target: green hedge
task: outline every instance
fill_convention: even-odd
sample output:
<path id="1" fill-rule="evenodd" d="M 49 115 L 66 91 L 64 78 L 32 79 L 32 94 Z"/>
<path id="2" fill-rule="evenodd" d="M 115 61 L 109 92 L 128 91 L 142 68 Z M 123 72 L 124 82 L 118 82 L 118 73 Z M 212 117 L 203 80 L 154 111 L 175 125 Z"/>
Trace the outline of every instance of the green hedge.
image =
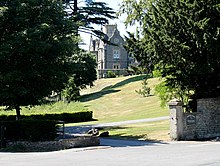
<path id="1" fill-rule="evenodd" d="M 47 141 L 54 140 L 57 136 L 57 132 L 58 128 L 57 121 L 45 120 L 20 120 L 18 121 L 2 121 L 0 122 L 0 126 L 4 126 L 6 130 L 4 132 L 4 137 L 6 140 L 13 141 Z M 1 133 L 0 135 L 1 137 Z"/>
<path id="2" fill-rule="evenodd" d="M 85 111 L 87 112 L 82 112 L 68 113 L 54 114 L 50 114 L 28 115 L 21 115 L 21 119 L 24 120 L 30 119 L 37 120 L 49 120 L 64 121 L 66 123 L 70 123 L 83 122 L 92 120 L 92 111 Z M 1 115 L 0 117 L 0 121 L 12 121 L 16 119 L 16 116 L 14 115 Z"/>
<path id="3" fill-rule="evenodd" d="M 116 76 L 116 74 L 112 71 L 107 71 L 107 78 L 115 78 Z"/>

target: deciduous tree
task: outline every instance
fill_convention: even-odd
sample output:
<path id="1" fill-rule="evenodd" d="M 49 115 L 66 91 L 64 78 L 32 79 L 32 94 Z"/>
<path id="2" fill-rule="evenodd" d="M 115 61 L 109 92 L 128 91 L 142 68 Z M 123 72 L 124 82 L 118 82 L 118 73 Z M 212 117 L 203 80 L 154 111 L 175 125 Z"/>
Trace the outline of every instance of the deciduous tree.
<path id="1" fill-rule="evenodd" d="M 57 0 L 3 0 L 0 3 L 0 67 L 0 104 L 7 107 L 9 109 L 16 109 L 18 120 L 20 116 L 20 108 L 23 106 L 39 104 L 42 98 L 50 94 L 52 90 L 59 91 L 64 88 L 64 83 L 67 82 L 69 75 L 72 74 L 69 69 L 69 62 L 66 60 L 71 57 L 74 52 L 77 48 L 78 37 L 74 35 L 77 26 L 70 18 L 66 17 L 63 8 L 63 4 Z"/>
<path id="2" fill-rule="evenodd" d="M 77 7 L 77 0 L 75 0 L 73 11 L 71 13 L 71 2 L 67 0 L 66 1 L 54 0 L 2 0 L 0 3 L 0 90 L 0 104 L 8 109 L 16 109 L 17 117 L 19 120 L 21 106 L 24 106 L 40 104 L 42 99 L 50 94 L 51 91 L 60 92 L 66 87 L 67 88 L 74 83 L 76 89 L 82 88 L 88 85 L 92 85 L 92 82 L 96 79 L 95 60 L 92 56 L 84 51 L 79 49 L 78 44 L 80 40 L 78 33 L 79 30 L 90 30 L 99 35 L 99 31 L 94 30 L 90 24 L 102 24 L 107 23 L 107 18 L 113 18 L 112 14 L 114 13 L 111 8 L 106 7 L 104 3 L 98 3 L 87 0 L 85 7 Z M 69 11 L 67 6 L 69 6 Z"/>

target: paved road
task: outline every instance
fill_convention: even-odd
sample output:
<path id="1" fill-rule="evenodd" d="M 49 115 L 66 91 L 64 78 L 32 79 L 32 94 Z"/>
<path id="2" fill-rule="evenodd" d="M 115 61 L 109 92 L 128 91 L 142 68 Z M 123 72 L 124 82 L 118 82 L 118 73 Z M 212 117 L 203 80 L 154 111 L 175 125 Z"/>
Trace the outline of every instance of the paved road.
<path id="1" fill-rule="evenodd" d="M 71 134 L 80 133 L 84 133 L 91 129 L 92 128 L 96 128 L 113 127 L 120 126 L 130 124 L 140 123 L 147 122 L 154 122 L 158 121 L 167 120 L 169 119 L 169 116 L 163 116 L 165 117 L 149 118 L 145 119 L 133 120 L 117 122 L 106 123 L 90 125 L 75 126 L 65 127 L 65 133 Z"/>
<path id="2" fill-rule="evenodd" d="M 82 148 L 71 149 L 67 150 L 54 152 L 36 153 L 0 153 L 0 166 L 220 166 L 220 142 L 178 142 L 160 143 L 156 143 L 144 142 L 136 144 L 132 144 L 131 142 L 127 142 L 123 146 L 117 147 L 117 143 L 114 147 L 104 145 L 96 147 Z"/>

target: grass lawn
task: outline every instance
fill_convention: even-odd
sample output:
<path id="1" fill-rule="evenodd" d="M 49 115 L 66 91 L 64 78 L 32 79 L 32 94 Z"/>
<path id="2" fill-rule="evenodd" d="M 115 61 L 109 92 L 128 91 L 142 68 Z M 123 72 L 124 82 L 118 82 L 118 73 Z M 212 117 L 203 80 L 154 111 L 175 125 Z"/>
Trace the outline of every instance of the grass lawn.
<path id="1" fill-rule="evenodd" d="M 93 110 L 94 118 L 99 121 L 91 122 L 94 123 L 113 122 L 138 119 L 159 117 L 164 116 L 169 116 L 168 108 L 160 108 L 160 99 L 156 96 L 154 96 L 154 87 L 161 81 L 157 78 L 152 78 L 148 80 L 148 85 L 151 89 L 151 96 L 147 97 L 143 97 L 134 91 L 142 88 L 142 81 L 144 76 L 131 76 L 129 77 L 123 77 L 107 79 L 100 79 L 95 82 L 95 86 L 82 91 L 81 103 L 90 110 Z M 109 131 L 111 137 L 119 137 L 125 139 L 155 140 L 169 140 L 169 121 L 159 121 L 161 122 L 145 123 L 141 123 L 121 126 L 116 128 L 108 128 L 102 131 Z M 90 124 L 92 123 L 86 122 L 87 123 L 80 123 L 83 125 Z"/>
<path id="2" fill-rule="evenodd" d="M 128 125 L 124 125 L 119 127 L 113 128 L 106 128 L 102 130 L 101 131 L 101 132 L 105 131 L 109 131 L 111 137 L 115 138 L 114 137 L 118 138 L 119 137 L 123 139 L 136 139 L 140 140 L 157 141 L 166 141 L 170 140 L 169 137 L 169 122 L 167 119 L 166 121 L 162 121 L 149 123 L 141 123 Z"/>
<path id="3" fill-rule="evenodd" d="M 158 97 L 154 95 L 154 87 L 161 81 L 157 78 L 152 78 L 148 80 L 148 85 L 151 89 L 151 96 L 147 97 L 144 97 L 134 91 L 142 88 L 142 81 L 145 76 L 143 75 L 139 75 L 137 76 L 120 77 L 116 78 L 102 79 L 95 81 L 95 86 L 81 91 L 82 96 L 79 102 L 75 102 L 67 103 L 59 102 L 52 104 L 37 106 L 30 109 L 23 107 L 20 113 L 25 115 L 34 114 L 59 113 L 67 112 L 68 113 L 72 112 L 87 111 L 93 111 L 93 118 L 97 119 L 97 121 L 87 122 L 75 124 L 66 124 L 69 125 L 82 125 L 98 123 L 132 120 L 165 116 L 169 115 L 168 108 L 160 108 L 160 101 Z M 108 129 L 111 136 L 115 137 L 139 139 L 152 140 L 167 140 L 169 127 L 168 121 L 160 121 L 162 122 L 147 123 L 143 123 L 121 126 L 120 128 Z M 4 111 L 0 107 L 0 114 L 15 114 L 15 111 Z"/>
<path id="4" fill-rule="evenodd" d="M 98 123 L 103 122 L 113 122 L 138 119 L 159 117 L 162 116 L 168 116 L 168 108 L 160 108 L 160 101 L 158 97 L 153 95 L 154 93 L 154 89 L 155 85 L 159 83 L 159 78 L 153 78 L 149 79 L 148 84 L 151 88 L 151 92 L 152 96 L 144 97 L 135 92 L 135 90 L 139 90 L 142 86 L 141 81 L 144 76 L 131 76 L 129 77 L 123 77 L 107 79 L 101 79 L 96 81 L 94 87 L 82 91 L 83 95 L 81 99 L 81 103 L 90 110 L 93 110 L 94 118 L 98 120 L 97 124 Z"/>
<path id="5" fill-rule="evenodd" d="M 53 113 L 51 114 L 66 113 L 78 112 L 85 111 L 89 110 L 85 107 L 79 102 L 63 103 L 65 102 L 58 102 L 51 104 L 47 104 L 39 106 L 31 107 L 33 108 L 22 107 L 21 114 L 22 115 L 40 114 L 48 114 Z M 0 110 L 0 115 L 16 115 L 15 110 L 13 111 L 4 111 L 2 107 Z"/>

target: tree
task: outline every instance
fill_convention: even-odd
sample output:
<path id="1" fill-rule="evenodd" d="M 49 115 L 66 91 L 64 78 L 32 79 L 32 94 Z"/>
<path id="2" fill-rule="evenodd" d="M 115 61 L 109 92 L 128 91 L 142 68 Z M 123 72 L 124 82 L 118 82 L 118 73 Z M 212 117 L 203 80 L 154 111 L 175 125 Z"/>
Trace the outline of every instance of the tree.
<path id="1" fill-rule="evenodd" d="M 84 0 L 85 4 L 84 6 L 79 6 L 78 4 L 78 0 L 63 0 L 64 4 L 66 4 L 66 8 L 68 9 L 68 16 L 73 17 L 78 23 L 78 31 L 86 33 L 90 33 L 100 38 L 105 42 L 109 42 L 107 37 L 102 31 L 94 29 L 93 26 L 94 25 L 103 25 L 108 23 L 109 21 L 109 19 L 113 19 L 116 18 L 115 13 L 112 8 L 108 7 L 106 3 L 102 2 L 95 2 L 92 0 Z"/>
<path id="2" fill-rule="evenodd" d="M 108 23 L 108 19 L 115 18 L 113 9 L 108 7 L 106 3 L 102 2 L 95 2 L 92 0 L 85 0 L 85 5 L 78 7 L 78 0 L 64 0 L 63 2 L 65 5 L 66 11 L 66 15 L 72 19 L 73 21 L 77 23 L 77 28 L 76 35 L 79 35 L 78 32 L 90 33 L 91 34 L 102 39 L 105 42 L 109 42 L 107 37 L 102 31 L 94 29 L 92 26 L 95 24 L 98 25 L 102 25 Z M 72 69 L 74 74 L 69 78 L 69 82 L 67 83 L 63 93 L 62 93 L 68 102 L 75 100 L 78 100 L 80 94 L 79 90 L 86 87 L 86 85 L 92 86 L 93 82 L 96 78 L 96 69 L 95 71 L 96 66 L 95 59 L 90 53 L 86 53 L 85 51 L 79 50 L 73 55 L 71 60 L 73 63 L 70 68 Z"/>
<path id="3" fill-rule="evenodd" d="M 49 95 L 52 90 L 57 91 L 61 91 L 64 87 L 65 82 L 67 82 L 69 77 L 72 74 L 70 69 L 69 71 L 70 62 L 66 60 L 69 59 L 77 48 L 78 48 L 76 44 L 79 40 L 75 35 L 77 25 L 69 18 L 64 15 L 66 15 L 63 9 L 63 4 L 57 0 L 4 0 L 0 2 L 0 67 L 0 101 L 1 105 L 5 106 L 9 109 L 16 109 L 17 117 L 19 120 L 21 106 L 34 105 L 39 104 L 42 98 Z"/>
<path id="4" fill-rule="evenodd" d="M 16 109 L 17 119 L 19 119 L 21 106 L 35 105 L 40 104 L 42 99 L 50 94 L 51 91 L 60 92 L 65 88 L 65 90 L 69 88 L 73 85 L 72 91 L 68 95 L 87 85 L 92 85 L 92 82 L 96 79 L 95 60 L 92 56 L 79 48 L 78 45 L 80 38 L 78 34 L 79 29 L 84 26 L 96 31 L 90 27 L 90 23 L 102 24 L 107 22 L 107 17 L 111 17 L 108 12 L 112 13 L 111 8 L 107 8 L 104 3 L 95 3 L 87 1 L 86 7 L 78 10 L 77 3 L 73 4 L 75 8 L 73 13 L 69 12 L 63 1 L 55 0 L 4 0 L 0 2 L 0 63 L 1 67 L 0 72 L 0 104 L 8 109 Z M 103 18 L 95 18 L 99 15 L 103 15 Z M 105 12 L 100 14 L 98 12 Z M 96 12 L 93 8 L 97 9 Z"/>
<path id="5" fill-rule="evenodd" d="M 70 60 L 70 63 L 69 70 L 74 74 L 69 77 L 68 83 L 65 84 L 65 87 L 62 93 L 65 98 L 68 102 L 78 100 L 80 96 L 80 92 L 79 94 L 80 89 L 86 88 L 86 86 L 93 86 L 93 81 L 97 79 L 96 70 L 96 61 L 94 55 L 88 52 L 81 50 L 78 51 L 80 52 L 76 52 L 69 60 Z"/>
<path id="6" fill-rule="evenodd" d="M 124 0 L 120 12 L 129 14 L 126 21 L 126 25 L 133 24 L 139 25 L 139 32 L 141 37 L 135 37 L 131 35 L 128 40 L 128 47 L 130 52 L 135 54 L 136 57 L 147 63 L 151 62 L 155 67 L 161 71 L 162 76 L 166 78 L 165 82 L 167 86 L 180 91 L 186 96 L 195 98 L 212 97 L 219 97 L 220 91 L 220 44 L 219 46 L 220 40 L 220 3 L 216 0 L 210 1 L 202 0 L 198 1 L 192 0 L 160 0 L 138 1 Z M 137 54 L 139 47 L 143 54 Z"/>

